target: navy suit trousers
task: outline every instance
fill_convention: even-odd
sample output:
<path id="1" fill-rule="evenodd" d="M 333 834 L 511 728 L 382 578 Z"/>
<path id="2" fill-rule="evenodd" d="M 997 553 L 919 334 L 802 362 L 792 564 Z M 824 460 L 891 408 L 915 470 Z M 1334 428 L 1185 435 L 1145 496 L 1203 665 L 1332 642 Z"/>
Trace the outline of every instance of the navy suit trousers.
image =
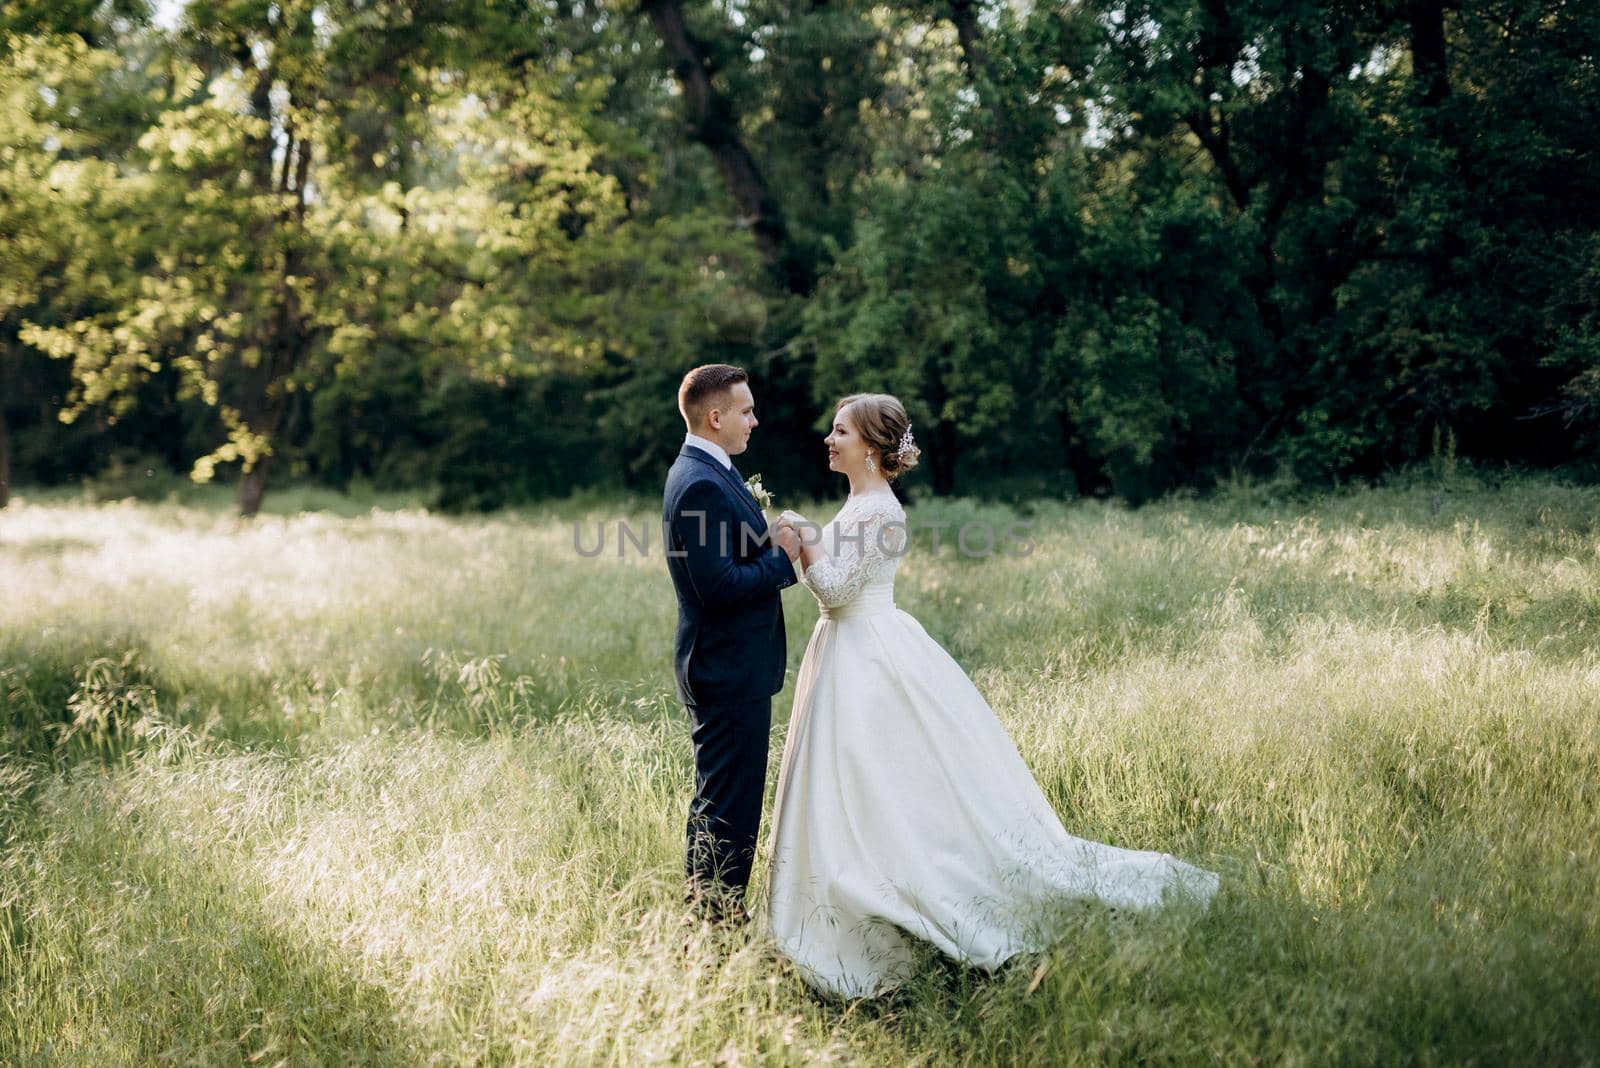
<path id="1" fill-rule="evenodd" d="M 695 793 L 689 808 L 686 832 L 686 871 L 689 901 L 714 920 L 738 920 L 754 862 L 766 775 L 771 714 L 771 696 L 748 702 L 686 706 L 693 724 L 692 737 L 695 761 Z"/>

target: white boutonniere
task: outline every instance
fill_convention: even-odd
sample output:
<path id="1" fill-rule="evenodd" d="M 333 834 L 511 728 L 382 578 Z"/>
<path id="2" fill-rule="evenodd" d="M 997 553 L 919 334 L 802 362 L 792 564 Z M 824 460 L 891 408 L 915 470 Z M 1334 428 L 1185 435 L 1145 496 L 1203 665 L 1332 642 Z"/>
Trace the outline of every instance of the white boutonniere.
<path id="1" fill-rule="evenodd" d="M 746 487 L 755 499 L 762 511 L 766 511 L 771 506 L 773 498 L 771 494 L 765 490 L 761 482 L 761 477 L 759 473 L 749 477 L 745 483 Z"/>

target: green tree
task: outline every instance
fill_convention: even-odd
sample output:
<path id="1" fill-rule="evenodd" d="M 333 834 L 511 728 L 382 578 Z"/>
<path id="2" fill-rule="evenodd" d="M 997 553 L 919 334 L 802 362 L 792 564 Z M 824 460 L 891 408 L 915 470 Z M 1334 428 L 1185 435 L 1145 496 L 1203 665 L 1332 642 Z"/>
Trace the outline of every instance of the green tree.
<path id="1" fill-rule="evenodd" d="M 4 38 L 0 68 L 0 245 L 0 508 L 9 500 L 12 477 L 12 438 L 7 409 L 46 405 L 50 376 L 40 353 L 25 338 L 29 323 L 66 317 L 116 301 L 127 282 L 114 271 L 119 221 L 125 209 L 117 177 L 125 130 L 120 121 L 138 108 L 133 102 L 144 92 L 137 69 L 132 72 L 115 51 L 90 44 L 106 37 L 96 22 L 77 32 L 26 35 L 9 31 Z M 6 21 L 15 26 L 26 21 L 13 12 Z M 107 375 L 121 374 L 121 368 L 107 368 Z"/>

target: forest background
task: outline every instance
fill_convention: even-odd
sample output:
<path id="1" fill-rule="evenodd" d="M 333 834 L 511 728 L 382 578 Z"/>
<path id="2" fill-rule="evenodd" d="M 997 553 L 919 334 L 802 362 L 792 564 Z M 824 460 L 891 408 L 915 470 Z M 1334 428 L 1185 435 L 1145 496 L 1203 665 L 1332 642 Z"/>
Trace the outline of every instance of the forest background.
<path id="1" fill-rule="evenodd" d="M 905 399 L 926 456 L 910 492 L 1000 497 L 1111 495 L 1133 502 L 1243 476 L 1280 484 L 1338 484 L 1437 455 L 1593 475 L 1600 406 L 1600 95 L 1597 3 L 1092 0 L 1069 4 L 815 0 L 470 1 L 78 2 L 0 3 L 0 504 L 16 485 L 84 482 L 96 493 L 161 497 L 182 479 L 236 479 L 242 511 L 254 514 L 274 478 L 417 492 L 445 510 L 493 508 L 592 488 L 654 491 L 682 436 L 672 396 L 688 366 L 724 360 L 752 370 L 763 428 L 742 465 L 794 500 L 826 489 L 818 437 L 840 393 L 884 389 Z"/>

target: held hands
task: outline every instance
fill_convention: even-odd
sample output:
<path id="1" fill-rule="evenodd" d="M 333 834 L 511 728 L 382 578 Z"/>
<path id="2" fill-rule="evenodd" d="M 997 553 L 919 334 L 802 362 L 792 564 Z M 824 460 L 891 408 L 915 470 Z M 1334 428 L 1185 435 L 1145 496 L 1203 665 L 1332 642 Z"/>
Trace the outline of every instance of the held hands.
<path id="1" fill-rule="evenodd" d="M 792 563 L 798 559 L 800 551 L 799 537 L 794 527 L 780 521 L 771 526 L 773 541 L 789 558 Z"/>
<path id="2" fill-rule="evenodd" d="M 800 558 L 802 541 L 800 531 L 811 527 L 810 522 L 797 512 L 785 509 L 773 522 L 772 529 L 775 542 L 789 555 L 792 562 Z"/>

